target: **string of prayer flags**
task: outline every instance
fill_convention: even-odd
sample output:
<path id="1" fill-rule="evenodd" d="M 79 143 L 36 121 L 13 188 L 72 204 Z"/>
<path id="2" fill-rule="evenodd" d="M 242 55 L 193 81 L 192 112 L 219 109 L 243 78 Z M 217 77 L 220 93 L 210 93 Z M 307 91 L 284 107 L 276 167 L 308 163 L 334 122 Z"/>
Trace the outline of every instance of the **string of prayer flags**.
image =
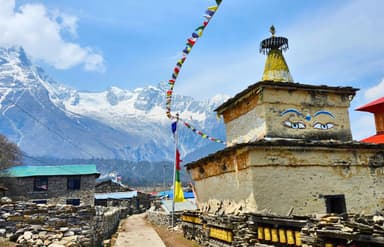
<path id="1" fill-rule="evenodd" d="M 178 119 L 183 122 L 186 127 L 190 129 L 195 133 L 201 136 L 202 138 L 207 139 L 214 142 L 219 143 L 225 144 L 225 142 L 221 140 L 210 136 L 198 130 L 192 126 L 188 123 L 183 120 L 184 119 Z"/>
<path id="2" fill-rule="evenodd" d="M 222 0 L 216 0 L 216 6 L 210 6 L 205 12 L 203 24 L 197 27 L 192 34 L 190 38 L 187 39 L 186 45 L 182 52 L 182 58 L 178 60 L 176 65 L 173 70 L 171 78 L 168 82 L 169 86 L 169 90 L 166 93 L 166 114 L 168 118 L 181 120 L 184 124 L 186 126 L 194 132 L 202 137 L 202 138 L 211 140 L 212 141 L 225 144 L 225 142 L 219 139 L 209 136 L 201 131 L 197 130 L 185 121 L 180 119 L 178 116 L 176 117 L 171 114 L 172 97 L 175 83 L 185 61 L 188 55 L 189 54 L 199 38 L 201 37 L 205 29 L 214 15 L 217 11 Z"/>

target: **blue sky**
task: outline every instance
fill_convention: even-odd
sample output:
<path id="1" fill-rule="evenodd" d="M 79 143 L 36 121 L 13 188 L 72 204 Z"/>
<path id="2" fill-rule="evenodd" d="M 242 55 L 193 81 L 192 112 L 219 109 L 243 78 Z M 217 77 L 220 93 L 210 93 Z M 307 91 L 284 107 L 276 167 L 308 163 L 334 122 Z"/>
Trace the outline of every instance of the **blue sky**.
<path id="1" fill-rule="evenodd" d="M 352 103 L 352 109 L 384 95 L 384 35 L 382 31 L 384 24 L 384 0 L 314 1 L 297 0 L 293 1 L 275 0 L 266 1 L 250 0 L 223 0 L 221 7 L 188 57 L 176 82 L 175 92 L 203 99 L 219 94 L 233 95 L 260 80 L 266 57 L 258 53 L 259 42 L 270 35 L 268 31 L 271 24 L 276 27 L 277 35 L 288 37 L 290 48 L 285 55 L 293 77 L 296 82 L 308 84 L 323 84 L 333 86 L 353 86 L 361 89 Z M 56 80 L 79 90 L 100 91 L 114 85 L 128 90 L 169 80 L 173 68 L 193 30 L 202 23 L 204 12 L 208 6 L 214 5 L 214 0 L 193 0 L 188 1 L 172 0 L 159 1 L 151 0 L 78 1 L 72 0 L 43 1 L 39 0 L 0 0 L 0 46 L 22 45 L 31 58 L 40 65 Z M 356 140 L 375 132 L 371 114 L 351 112 L 353 133 Z"/>

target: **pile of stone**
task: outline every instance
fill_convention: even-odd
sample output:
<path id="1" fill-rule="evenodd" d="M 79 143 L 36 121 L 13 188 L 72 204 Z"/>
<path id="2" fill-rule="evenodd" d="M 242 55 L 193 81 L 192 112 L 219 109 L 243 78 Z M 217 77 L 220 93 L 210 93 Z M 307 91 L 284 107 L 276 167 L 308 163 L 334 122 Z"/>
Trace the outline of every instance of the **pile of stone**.
<path id="1" fill-rule="evenodd" d="M 70 247 L 88 247 L 99 246 L 102 241 L 112 235 L 117 227 L 121 218 L 126 217 L 126 210 L 119 208 L 110 208 L 86 206 L 54 205 L 37 204 L 28 202 L 13 202 L 3 198 L 0 202 L 0 236 L 8 239 L 11 241 L 16 242 L 18 247 L 31 246 Z"/>
<path id="2" fill-rule="evenodd" d="M 81 229 L 71 229 L 67 227 L 63 227 L 58 230 L 52 231 L 48 231 L 42 228 L 38 229 L 40 227 L 33 229 L 33 226 L 28 228 L 25 232 L 24 229 L 20 232 L 24 231 L 22 235 L 19 236 L 16 242 L 18 245 L 16 246 L 40 246 L 59 247 L 63 246 L 67 247 L 92 246 L 91 239 L 87 237 Z M 15 234 L 18 235 L 18 233 Z"/>
<path id="3" fill-rule="evenodd" d="M 323 245 L 327 243 L 335 243 L 341 246 L 351 245 L 354 243 L 372 246 L 384 246 L 384 217 L 380 215 L 370 216 L 355 215 L 342 217 L 335 215 L 327 215 L 317 218 L 311 218 L 305 227 L 303 227 L 301 233 L 302 243 L 305 244 L 314 246 Z"/>
<path id="4" fill-rule="evenodd" d="M 93 207 L 75 207 L 67 205 L 48 205 L 25 202 L 13 202 L 3 199 L 0 208 L 0 237 L 4 237 L 16 242 L 20 246 L 93 246 L 93 241 L 94 237 L 92 228 L 94 219 L 95 211 Z"/>
<path id="5" fill-rule="evenodd" d="M 258 242 L 257 237 L 257 226 L 255 222 L 251 220 L 249 216 L 245 215 L 246 216 L 235 218 L 233 222 L 235 223 L 234 225 L 233 232 L 234 236 L 233 245 L 236 246 L 243 247 L 247 246 L 251 246 Z"/>

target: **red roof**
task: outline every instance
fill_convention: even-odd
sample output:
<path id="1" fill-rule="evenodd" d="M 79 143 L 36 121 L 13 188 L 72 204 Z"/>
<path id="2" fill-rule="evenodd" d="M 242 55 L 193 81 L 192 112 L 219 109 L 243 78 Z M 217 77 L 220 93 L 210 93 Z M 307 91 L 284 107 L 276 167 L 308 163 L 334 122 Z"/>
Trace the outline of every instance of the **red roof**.
<path id="1" fill-rule="evenodd" d="M 364 111 L 374 113 L 384 112 L 384 97 L 382 97 L 378 99 L 371 102 L 356 109 L 358 111 Z"/>
<path id="2" fill-rule="evenodd" d="M 384 144 L 384 134 L 378 134 L 364 139 L 362 140 L 360 141 L 362 142 L 369 143 Z"/>

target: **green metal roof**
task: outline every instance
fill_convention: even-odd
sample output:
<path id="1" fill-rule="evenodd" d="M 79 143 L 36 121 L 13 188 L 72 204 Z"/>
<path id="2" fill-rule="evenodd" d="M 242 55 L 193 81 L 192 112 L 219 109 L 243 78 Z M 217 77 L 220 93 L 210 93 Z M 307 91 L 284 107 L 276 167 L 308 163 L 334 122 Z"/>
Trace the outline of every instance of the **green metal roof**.
<path id="1" fill-rule="evenodd" d="M 82 164 L 80 165 L 68 165 L 46 166 L 17 166 L 9 168 L 4 171 L 4 175 L 8 177 L 20 177 L 41 176 L 51 176 L 74 175 L 90 175 L 92 174 L 99 175 L 99 174 L 96 168 L 96 165 L 92 164 Z"/>

